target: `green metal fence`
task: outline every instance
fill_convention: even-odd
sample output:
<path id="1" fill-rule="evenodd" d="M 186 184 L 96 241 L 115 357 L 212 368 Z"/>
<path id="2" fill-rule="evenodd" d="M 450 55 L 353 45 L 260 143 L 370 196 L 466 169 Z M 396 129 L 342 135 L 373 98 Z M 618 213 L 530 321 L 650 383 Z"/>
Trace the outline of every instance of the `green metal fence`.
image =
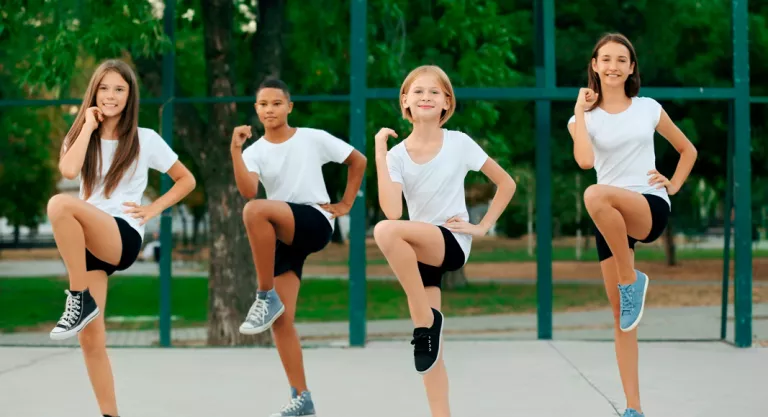
<path id="1" fill-rule="evenodd" d="M 750 347 L 752 342 L 752 255 L 751 248 L 750 103 L 768 103 L 768 97 L 749 97 L 748 17 L 747 0 L 732 0 L 733 84 L 732 88 L 643 88 L 643 95 L 660 100 L 718 100 L 730 102 L 726 204 L 726 214 L 734 206 L 735 222 L 735 346 Z M 577 95 L 578 87 L 557 87 L 555 72 L 555 0 L 535 0 L 536 50 L 536 86 L 520 88 L 456 88 L 457 99 L 535 101 L 536 153 L 536 203 L 538 330 L 538 339 L 553 339 L 552 310 L 552 228 L 551 103 L 555 101 L 573 101 Z M 400 91 L 396 88 L 368 88 L 367 83 L 367 0 L 351 0 L 351 79 L 349 95 L 292 96 L 295 101 L 349 102 L 350 108 L 350 143 L 361 152 L 366 152 L 366 104 L 368 100 L 383 99 L 396 100 Z M 366 263 L 365 242 L 367 226 L 363 184 L 351 212 L 350 255 L 349 260 L 350 298 L 349 307 L 350 345 L 364 347 L 366 339 Z M 253 96 L 229 97 L 176 97 L 174 89 L 175 69 L 174 50 L 169 50 L 163 58 L 163 97 L 142 99 L 142 103 L 162 104 L 161 134 L 170 145 L 173 137 L 173 112 L 176 103 L 252 102 Z M 163 255 L 161 261 L 160 346 L 171 347 L 171 212 L 169 208 L 161 216 L 161 235 Z M 725 216 L 725 232 L 721 339 L 726 340 L 727 295 L 729 279 L 730 216 Z M 30 106 L 80 104 L 80 99 L 55 100 L 0 100 L 0 106 Z M 174 44 L 176 0 L 165 0 L 164 30 Z M 162 193 L 171 187 L 170 178 L 163 176 Z"/>

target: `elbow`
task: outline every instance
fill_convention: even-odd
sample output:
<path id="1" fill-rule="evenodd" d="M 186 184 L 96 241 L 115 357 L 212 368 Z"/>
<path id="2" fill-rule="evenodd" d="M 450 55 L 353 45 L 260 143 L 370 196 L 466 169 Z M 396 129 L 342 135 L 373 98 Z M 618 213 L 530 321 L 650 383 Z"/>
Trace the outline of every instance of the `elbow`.
<path id="1" fill-rule="evenodd" d="M 594 165 L 593 161 L 579 160 L 577 158 L 577 163 L 579 167 L 583 170 L 588 170 L 593 168 L 595 166 Z"/>
<path id="2" fill-rule="evenodd" d="M 77 171 L 69 167 L 61 165 L 60 163 L 59 168 L 59 170 L 62 176 L 67 179 L 70 180 L 74 180 L 80 174 Z"/>
<path id="3" fill-rule="evenodd" d="M 255 190 L 239 190 L 240 195 L 244 198 L 248 200 L 254 199 L 255 198 L 257 194 Z"/>
<path id="4" fill-rule="evenodd" d="M 402 216 L 402 208 L 399 209 L 391 207 L 387 208 L 382 207 L 382 211 L 384 212 L 385 217 L 389 220 L 399 220 Z"/>

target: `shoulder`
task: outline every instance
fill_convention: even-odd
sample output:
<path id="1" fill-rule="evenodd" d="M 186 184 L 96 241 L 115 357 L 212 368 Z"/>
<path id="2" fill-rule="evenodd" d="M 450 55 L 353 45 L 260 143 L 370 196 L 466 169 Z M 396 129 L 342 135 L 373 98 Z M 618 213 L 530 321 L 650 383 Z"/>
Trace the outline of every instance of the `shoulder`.
<path id="1" fill-rule="evenodd" d="M 641 108 L 648 109 L 658 109 L 662 107 L 660 103 L 654 99 L 649 97 L 642 97 L 638 96 L 633 99 Z"/>
<path id="2" fill-rule="evenodd" d="M 320 138 L 335 138 L 333 135 L 326 131 L 321 129 L 304 127 L 297 127 L 297 130 L 295 134 L 296 137 L 305 138 L 313 138 L 311 139 Z"/>
<path id="3" fill-rule="evenodd" d="M 139 139 L 142 143 L 160 140 L 163 141 L 163 138 L 154 130 L 150 128 L 138 127 L 137 131 Z"/>
<path id="4" fill-rule="evenodd" d="M 263 147 L 266 142 L 263 137 L 259 137 L 252 143 L 244 148 L 243 153 L 244 156 L 254 156 L 258 154 Z"/>
<path id="5" fill-rule="evenodd" d="M 470 142 L 475 143 L 474 139 L 464 132 L 456 130 L 452 130 L 444 129 L 444 138 L 446 141 L 455 143 L 461 145 L 466 144 Z"/>

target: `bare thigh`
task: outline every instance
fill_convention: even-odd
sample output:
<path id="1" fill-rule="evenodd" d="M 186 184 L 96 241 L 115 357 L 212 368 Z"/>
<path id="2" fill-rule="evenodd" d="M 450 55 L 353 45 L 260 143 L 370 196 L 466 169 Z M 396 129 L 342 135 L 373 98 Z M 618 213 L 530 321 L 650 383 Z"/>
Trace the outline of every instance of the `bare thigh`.
<path id="1" fill-rule="evenodd" d="M 374 236 L 380 247 L 388 245 L 395 238 L 400 238 L 407 242 L 413 249 L 416 254 L 418 261 L 431 266 L 442 266 L 445 256 L 445 242 L 443 238 L 443 234 L 437 226 L 427 223 L 422 222 L 398 220 L 385 220 L 378 223 L 374 229 Z"/>
<path id="2" fill-rule="evenodd" d="M 250 201 L 246 205 L 243 212 L 244 221 L 246 225 L 255 220 L 267 220 L 274 226 L 277 239 L 286 244 L 291 245 L 293 241 L 295 230 L 295 221 L 293 212 L 287 202 L 272 200 L 259 199 Z"/>
<path id="3" fill-rule="evenodd" d="M 620 212 L 625 222 L 628 235 L 638 240 L 642 240 L 648 237 L 651 231 L 652 225 L 652 217 L 650 207 L 647 200 L 642 194 L 613 186 L 596 184 L 590 186 L 585 190 L 584 197 L 585 206 L 593 219 L 598 223 L 602 204 L 607 204 L 616 209 Z"/>
<path id="4" fill-rule="evenodd" d="M 85 239 L 86 248 L 95 256 L 101 260 L 116 266 L 120 262 L 122 254 L 122 241 L 117 223 L 114 217 L 102 211 L 89 203 L 69 195 L 60 194 L 49 199 L 48 210 L 49 217 L 71 214 L 82 227 Z"/>

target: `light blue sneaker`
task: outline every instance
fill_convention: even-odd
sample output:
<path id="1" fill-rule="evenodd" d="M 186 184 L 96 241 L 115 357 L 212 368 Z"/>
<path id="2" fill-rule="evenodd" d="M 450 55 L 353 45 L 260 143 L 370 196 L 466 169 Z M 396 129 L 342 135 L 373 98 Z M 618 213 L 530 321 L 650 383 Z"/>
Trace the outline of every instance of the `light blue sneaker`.
<path id="1" fill-rule="evenodd" d="M 291 402 L 284 407 L 279 413 L 272 414 L 270 417 L 316 417 L 316 415 L 313 402 L 309 391 L 305 391 L 298 395 L 293 394 L 297 392 L 292 387 L 292 397 Z"/>
<path id="2" fill-rule="evenodd" d="M 629 408 L 627 408 L 624 413 L 623 416 L 624 417 L 644 417 L 644 414 L 642 414 L 633 409 Z"/>
<path id="3" fill-rule="evenodd" d="M 636 328 L 642 317 L 644 309 L 645 299 L 649 282 L 648 276 L 640 271 L 635 270 L 636 280 L 634 283 L 627 285 L 618 285 L 620 296 L 620 329 L 625 332 L 629 332 Z"/>
<path id="4" fill-rule="evenodd" d="M 276 291 L 274 289 L 267 291 L 257 291 L 257 298 L 249 310 L 245 321 L 239 328 L 240 333 L 250 335 L 261 333 L 269 329 L 272 325 L 284 312 L 285 308 Z"/>

